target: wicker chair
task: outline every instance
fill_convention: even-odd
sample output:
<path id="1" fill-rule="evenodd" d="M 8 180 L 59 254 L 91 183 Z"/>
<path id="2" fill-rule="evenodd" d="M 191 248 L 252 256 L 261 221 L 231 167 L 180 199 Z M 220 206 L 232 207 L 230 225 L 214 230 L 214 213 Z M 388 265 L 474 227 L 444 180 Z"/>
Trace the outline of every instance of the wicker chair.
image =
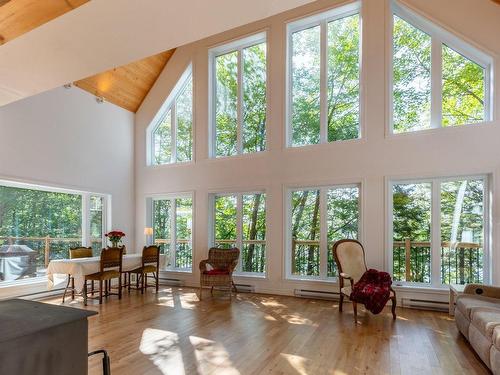
<path id="1" fill-rule="evenodd" d="M 70 259 L 85 258 L 93 256 L 93 251 L 91 247 L 78 247 L 74 248 L 70 248 L 69 253 Z M 71 291 L 71 299 L 74 300 L 75 293 L 74 280 L 73 276 L 68 274 L 68 278 L 66 287 L 64 291 L 62 299 L 62 303 L 66 302 L 65 301 L 65 297 L 69 287 Z M 94 291 L 94 283 L 92 280 L 92 285 L 91 290 L 93 294 Z M 69 286 L 71 282 L 71 287 Z"/>
<path id="2" fill-rule="evenodd" d="M 214 287 L 221 287 L 229 289 L 230 300 L 232 296 L 233 286 L 236 293 L 237 291 L 232 278 L 233 272 L 238 262 L 240 251 L 238 248 L 225 249 L 217 248 L 210 248 L 208 259 L 201 261 L 199 265 L 200 273 L 200 301 L 202 298 L 202 291 L 204 286 L 210 286 L 212 296 Z"/>
<path id="3" fill-rule="evenodd" d="M 105 285 L 105 297 L 112 295 L 118 295 L 119 299 L 121 299 L 122 290 L 121 283 L 122 262 L 123 254 L 123 248 L 105 248 L 107 249 L 102 249 L 100 259 L 100 271 L 96 273 L 85 276 L 84 292 L 84 304 L 87 305 L 87 280 L 92 280 L 99 281 L 99 304 L 102 304 L 103 292 L 103 281 Z M 110 293 L 111 285 L 111 279 L 118 278 L 118 293 Z"/>
<path id="4" fill-rule="evenodd" d="M 159 270 L 160 250 L 158 246 L 152 245 L 143 248 L 142 257 L 142 266 L 138 268 L 128 272 L 129 276 L 128 291 L 131 291 L 130 274 L 136 274 L 136 288 L 141 290 L 141 294 L 143 294 L 145 289 L 147 289 L 148 285 L 148 273 L 152 273 L 155 280 L 156 293 L 159 289 Z M 141 284 L 140 289 L 139 286 L 139 279 L 141 280 Z"/>
<path id="5" fill-rule="evenodd" d="M 367 270 L 364 248 L 359 241 L 350 239 L 338 240 L 334 245 L 332 249 L 339 273 L 340 298 L 339 311 L 343 312 L 343 303 L 344 297 L 350 297 L 354 284 L 360 280 L 360 279 Z M 390 298 L 392 302 L 392 311 L 393 319 L 396 319 L 396 292 L 390 287 Z M 357 303 L 352 300 L 355 323 L 357 321 Z M 345 280 L 349 281 L 348 287 L 344 284 Z"/>

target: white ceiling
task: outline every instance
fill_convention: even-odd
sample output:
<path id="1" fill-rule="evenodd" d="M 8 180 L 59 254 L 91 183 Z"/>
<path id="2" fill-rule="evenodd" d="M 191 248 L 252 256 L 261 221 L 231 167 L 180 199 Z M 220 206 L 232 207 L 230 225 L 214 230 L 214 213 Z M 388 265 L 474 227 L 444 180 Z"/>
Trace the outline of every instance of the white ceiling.
<path id="1" fill-rule="evenodd" d="M 312 0 L 93 0 L 80 7 L 5 44 L 0 47 L 0 106 L 121 65 L 231 29 L 284 11 L 314 1 Z"/>

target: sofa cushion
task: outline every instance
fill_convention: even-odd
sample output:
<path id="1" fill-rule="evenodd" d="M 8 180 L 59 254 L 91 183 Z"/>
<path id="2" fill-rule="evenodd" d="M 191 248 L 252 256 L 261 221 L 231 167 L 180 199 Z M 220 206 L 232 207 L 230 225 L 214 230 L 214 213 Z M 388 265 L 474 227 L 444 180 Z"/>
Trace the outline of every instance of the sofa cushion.
<path id="1" fill-rule="evenodd" d="M 490 362 L 489 367 L 492 371 L 494 375 L 500 375 L 500 350 L 499 350 L 494 346 L 492 346 L 490 350 Z"/>
<path id="2" fill-rule="evenodd" d="M 495 298 L 483 297 L 481 296 L 464 294 L 457 297 L 456 307 L 467 319 L 471 320 L 471 312 L 476 308 L 480 307 L 497 308 L 500 310 L 500 300 Z"/>
<path id="3" fill-rule="evenodd" d="M 469 336 L 468 340 L 475 351 L 486 365 L 489 367 L 490 365 L 490 354 L 492 345 L 491 340 L 485 337 L 475 326 L 471 324 L 469 328 Z"/>
<path id="4" fill-rule="evenodd" d="M 455 318 L 456 324 L 459 330 L 465 337 L 465 338 L 469 339 L 469 330 L 470 322 L 459 310 L 455 310 Z"/>
<path id="5" fill-rule="evenodd" d="M 500 309 L 484 308 L 477 308 L 472 310 L 471 317 L 471 324 L 475 326 L 485 337 L 491 340 L 495 327 L 500 326 Z"/>
<path id="6" fill-rule="evenodd" d="M 500 325 L 498 326 L 496 326 L 493 331 L 492 340 L 493 345 L 500 351 Z"/>

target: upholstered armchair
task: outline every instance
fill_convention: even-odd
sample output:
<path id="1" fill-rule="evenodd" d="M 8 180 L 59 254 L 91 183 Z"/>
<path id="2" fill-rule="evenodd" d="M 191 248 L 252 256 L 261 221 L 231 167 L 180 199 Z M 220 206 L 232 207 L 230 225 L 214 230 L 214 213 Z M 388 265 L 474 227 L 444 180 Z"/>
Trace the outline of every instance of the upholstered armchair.
<path id="1" fill-rule="evenodd" d="M 204 286 L 210 286 L 212 296 L 214 287 L 220 287 L 228 290 L 230 298 L 231 300 L 233 286 L 236 293 L 236 288 L 232 279 L 233 272 L 238 262 L 240 251 L 238 248 L 225 249 L 217 248 L 210 248 L 208 259 L 201 261 L 199 265 L 200 273 L 200 301 L 202 298 L 202 291 Z"/>
<path id="2" fill-rule="evenodd" d="M 339 307 L 339 311 L 343 312 L 343 303 L 344 297 L 350 298 L 354 286 L 361 278 L 367 270 L 364 247 L 358 240 L 345 239 L 336 242 L 333 247 L 333 253 L 337 266 L 339 274 L 340 298 Z M 392 302 L 392 311 L 393 319 L 396 319 L 396 294 L 392 287 L 390 289 L 390 298 Z M 352 301 L 353 305 L 354 317 L 355 323 L 357 320 L 357 302 Z M 346 281 L 348 282 L 346 286 Z"/>

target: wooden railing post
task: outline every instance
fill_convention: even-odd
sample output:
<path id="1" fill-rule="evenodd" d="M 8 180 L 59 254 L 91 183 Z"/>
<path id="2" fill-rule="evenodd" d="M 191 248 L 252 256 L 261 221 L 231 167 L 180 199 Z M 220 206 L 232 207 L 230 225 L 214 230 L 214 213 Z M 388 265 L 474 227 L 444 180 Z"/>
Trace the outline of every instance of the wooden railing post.
<path id="1" fill-rule="evenodd" d="M 50 238 L 51 237 L 47 236 L 45 238 L 45 246 L 44 253 L 45 257 L 44 261 L 45 267 L 48 267 L 49 262 L 50 248 Z"/>
<path id="2" fill-rule="evenodd" d="M 411 261 L 410 263 L 411 257 L 411 241 L 408 237 L 405 240 L 405 277 L 406 281 L 412 281 L 411 278 Z"/>
<path id="3" fill-rule="evenodd" d="M 8 240 L 9 245 L 13 245 L 13 238 L 11 237 L 9 237 Z"/>

